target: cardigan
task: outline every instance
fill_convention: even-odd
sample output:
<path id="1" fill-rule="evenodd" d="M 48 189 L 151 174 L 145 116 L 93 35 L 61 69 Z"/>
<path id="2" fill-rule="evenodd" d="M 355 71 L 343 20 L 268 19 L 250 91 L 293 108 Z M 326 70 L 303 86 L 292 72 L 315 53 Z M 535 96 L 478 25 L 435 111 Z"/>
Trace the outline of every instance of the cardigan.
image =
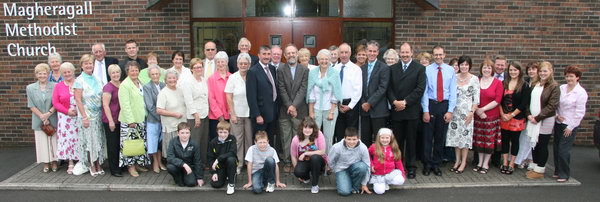
<path id="1" fill-rule="evenodd" d="M 55 85 L 54 90 L 52 96 L 52 103 L 56 110 L 61 113 L 66 114 L 68 114 L 68 112 L 70 108 L 71 102 L 71 98 L 75 96 L 70 92 L 69 86 L 65 85 L 63 80 L 57 84 Z"/>
<path id="2" fill-rule="evenodd" d="M 328 157 L 326 153 L 326 145 L 325 138 L 322 132 L 320 131 L 319 130 L 317 138 L 315 140 L 315 146 L 316 144 L 318 150 L 320 150 L 324 151 L 324 154 L 322 156 L 326 164 L 328 161 Z M 300 143 L 298 136 L 294 136 L 291 142 L 290 151 L 291 156 L 297 157 L 299 156 L 298 151 L 299 147 L 300 147 L 299 143 Z"/>
<path id="3" fill-rule="evenodd" d="M 526 110 L 527 110 L 530 103 L 531 90 L 528 83 L 523 81 L 521 89 L 519 92 L 513 92 L 512 97 L 512 103 L 509 103 L 506 94 L 504 94 L 501 104 L 502 109 L 505 114 L 509 114 L 517 109 L 519 109 L 520 113 L 513 118 L 516 119 L 520 120 L 525 118 Z M 512 110 L 509 110 L 508 107 L 509 104 L 512 104 Z"/>
<path id="4" fill-rule="evenodd" d="M 52 99 L 53 91 L 56 83 L 50 82 L 46 82 L 46 91 L 42 92 L 40 89 L 39 80 L 37 82 L 30 84 L 26 87 L 27 99 L 27 107 L 31 108 L 36 107 L 41 113 L 45 113 L 49 111 L 52 106 Z M 40 118 L 32 112 L 32 130 L 41 130 L 42 122 Z M 49 118 L 50 124 L 55 127 L 57 126 L 57 117 L 55 112 Z"/>
<path id="5" fill-rule="evenodd" d="M 376 150 L 376 145 L 372 144 L 368 149 L 371 162 L 371 166 L 374 171 L 371 175 L 385 175 L 391 172 L 395 169 L 397 169 L 401 171 L 403 175 L 405 174 L 404 167 L 402 162 L 402 158 L 397 159 L 399 160 L 394 160 L 394 155 L 392 151 L 392 147 L 390 146 L 383 147 L 384 151 L 384 163 L 380 163 Z"/>
<path id="6" fill-rule="evenodd" d="M 121 84 L 119 88 L 119 103 L 121 108 L 118 120 L 122 123 L 130 124 L 131 123 L 143 123 L 146 115 L 144 99 L 142 89 L 142 85 L 140 82 L 140 88 L 136 87 L 132 80 L 128 76 Z"/>

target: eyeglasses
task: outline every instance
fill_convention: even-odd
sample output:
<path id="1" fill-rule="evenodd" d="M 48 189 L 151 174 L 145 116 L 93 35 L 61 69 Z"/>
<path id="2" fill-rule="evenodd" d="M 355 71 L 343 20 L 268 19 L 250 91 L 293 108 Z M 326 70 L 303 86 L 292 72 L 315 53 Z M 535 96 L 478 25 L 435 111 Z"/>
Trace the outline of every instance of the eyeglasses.
<path id="1" fill-rule="evenodd" d="M 216 51 L 216 49 L 205 49 L 205 51 Z"/>

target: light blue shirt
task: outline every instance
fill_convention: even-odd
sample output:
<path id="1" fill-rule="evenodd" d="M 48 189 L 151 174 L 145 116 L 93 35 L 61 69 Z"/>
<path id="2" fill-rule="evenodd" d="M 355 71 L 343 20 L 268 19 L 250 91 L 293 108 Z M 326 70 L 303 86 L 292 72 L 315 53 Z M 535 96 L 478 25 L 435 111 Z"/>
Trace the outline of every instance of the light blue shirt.
<path id="1" fill-rule="evenodd" d="M 448 112 L 453 112 L 456 105 L 457 93 L 457 84 L 456 75 L 454 71 L 454 68 L 444 63 L 440 66 L 442 67 L 443 89 L 444 90 L 443 94 L 444 100 L 448 100 L 449 103 Z M 427 80 L 425 89 L 424 94 L 422 98 L 421 104 L 424 112 L 429 112 L 429 100 L 437 100 L 437 87 L 438 63 L 433 63 L 427 66 L 425 71 Z"/>

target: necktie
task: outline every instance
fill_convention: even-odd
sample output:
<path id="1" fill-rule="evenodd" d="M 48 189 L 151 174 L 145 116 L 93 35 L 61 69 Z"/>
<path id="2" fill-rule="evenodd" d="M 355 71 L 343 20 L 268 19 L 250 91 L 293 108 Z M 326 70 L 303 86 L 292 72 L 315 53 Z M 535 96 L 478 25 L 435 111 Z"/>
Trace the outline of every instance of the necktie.
<path id="1" fill-rule="evenodd" d="M 407 68 L 407 64 L 404 64 L 403 67 L 403 72 L 405 72 Z"/>
<path id="2" fill-rule="evenodd" d="M 344 71 L 345 65 L 342 65 L 340 72 L 340 81 L 343 82 L 344 75 Z"/>
<path id="3" fill-rule="evenodd" d="M 367 83 L 367 87 L 370 81 L 371 74 L 373 69 L 374 63 L 368 63 L 368 68 Z"/>
<path id="4" fill-rule="evenodd" d="M 206 72 L 206 77 L 210 77 L 213 73 L 212 61 L 208 61 L 207 63 Z"/>
<path id="5" fill-rule="evenodd" d="M 276 88 L 275 85 L 273 77 L 270 72 L 268 65 L 264 68 L 269 80 L 272 85 L 273 97 L 273 101 L 275 101 L 277 96 Z"/>
<path id="6" fill-rule="evenodd" d="M 443 83 L 442 70 L 441 66 L 438 66 L 437 81 L 437 100 L 438 102 L 442 102 L 444 97 L 443 94 Z"/>

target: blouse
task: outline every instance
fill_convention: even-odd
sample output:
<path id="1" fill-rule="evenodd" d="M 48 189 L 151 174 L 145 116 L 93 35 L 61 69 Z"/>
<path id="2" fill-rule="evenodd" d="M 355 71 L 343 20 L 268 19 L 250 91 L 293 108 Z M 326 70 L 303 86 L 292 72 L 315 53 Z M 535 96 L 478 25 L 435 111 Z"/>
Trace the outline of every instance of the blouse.
<path id="1" fill-rule="evenodd" d="M 231 73 L 227 72 L 225 78 L 222 78 L 219 73 L 215 73 L 209 78 L 207 83 L 209 88 L 208 93 L 208 99 L 210 107 L 208 118 L 214 120 L 218 119 L 222 116 L 228 120 L 230 115 L 229 116 L 228 106 L 226 100 L 226 96 L 224 90 L 227 82 Z"/>
<path id="2" fill-rule="evenodd" d="M 119 112 L 120 110 L 118 92 L 120 87 L 116 87 L 113 83 L 109 82 L 104 86 L 103 91 L 103 93 L 107 93 L 111 95 L 111 98 L 109 102 L 109 110 L 110 108 L 112 118 L 115 123 L 118 122 Z M 102 108 L 102 122 L 105 123 L 109 123 L 109 121 L 103 107 Z"/>
<path id="3" fill-rule="evenodd" d="M 27 97 L 27 107 L 31 108 L 36 107 L 41 113 L 45 113 L 49 111 L 52 106 L 52 98 L 53 94 L 52 93 L 55 87 L 55 83 L 49 82 L 46 83 L 45 91 L 40 90 L 39 80 L 37 82 L 30 84 L 26 87 Z M 40 118 L 32 112 L 32 130 L 41 130 L 42 122 Z M 50 124 L 56 127 L 57 119 L 56 113 L 53 113 L 49 118 Z"/>
<path id="4" fill-rule="evenodd" d="M 568 85 L 564 84 L 560 86 L 560 102 L 559 106 L 557 110 L 557 115 L 561 116 L 565 119 L 562 123 L 567 125 L 567 129 L 573 130 L 574 128 L 578 127 L 585 114 L 586 109 L 586 105 L 588 97 L 586 90 L 578 84 L 568 93 Z M 560 122 L 556 119 L 559 124 Z"/>
<path id="5" fill-rule="evenodd" d="M 177 125 L 182 122 L 187 122 L 185 114 L 186 114 L 186 108 L 185 103 L 183 99 L 183 94 L 180 88 L 173 90 L 165 86 L 158 95 L 156 107 L 162 109 L 166 110 L 170 112 L 174 112 L 184 115 L 180 118 L 168 116 L 161 116 L 162 132 L 168 133 L 177 131 Z"/>
<path id="6" fill-rule="evenodd" d="M 234 110 L 237 117 L 249 117 L 249 107 L 246 95 L 246 85 L 245 81 L 242 77 L 238 71 L 230 76 L 225 87 L 225 93 L 232 93 Z"/>
<path id="7" fill-rule="evenodd" d="M 499 117 L 500 115 L 499 107 L 502 99 L 504 89 L 503 88 L 502 82 L 497 79 L 494 78 L 492 82 L 488 88 L 486 89 L 481 88 L 480 93 L 480 102 L 479 106 L 480 108 L 485 106 L 495 100 L 498 104 L 497 106 L 485 112 L 488 118 L 491 117 Z"/>
<path id="8" fill-rule="evenodd" d="M 82 73 L 75 81 L 73 85 L 74 89 L 82 89 L 82 104 L 84 105 L 84 109 L 88 120 L 92 121 L 93 120 L 97 120 L 101 119 L 101 110 L 102 106 L 101 101 L 102 87 L 100 83 L 97 78 L 92 75 L 86 73 Z M 78 116 L 81 117 L 83 116 L 82 112 L 78 112 Z"/>
<path id="9" fill-rule="evenodd" d="M 315 68 L 309 71 L 309 77 L 307 89 L 307 103 L 315 103 L 314 108 L 320 110 L 328 110 L 332 107 L 330 103 L 336 103 L 341 100 L 341 83 L 338 70 L 337 72 L 334 68 L 328 68 L 325 77 L 321 77 L 320 68 Z"/>
<path id="10" fill-rule="evenodd" d="M 177 88 L 181 89 L 183 93 L 183 97 L 187 111 L 186 115 L 187 119 L 194 119 L 194 113 L 198 113 L 201 119 L 207 118 L 209 112 L 208 93 L 208 89 L 206 81 L 203 77 L 199 83 L 194 77 L 190 77 L 179 83 Z"/>

